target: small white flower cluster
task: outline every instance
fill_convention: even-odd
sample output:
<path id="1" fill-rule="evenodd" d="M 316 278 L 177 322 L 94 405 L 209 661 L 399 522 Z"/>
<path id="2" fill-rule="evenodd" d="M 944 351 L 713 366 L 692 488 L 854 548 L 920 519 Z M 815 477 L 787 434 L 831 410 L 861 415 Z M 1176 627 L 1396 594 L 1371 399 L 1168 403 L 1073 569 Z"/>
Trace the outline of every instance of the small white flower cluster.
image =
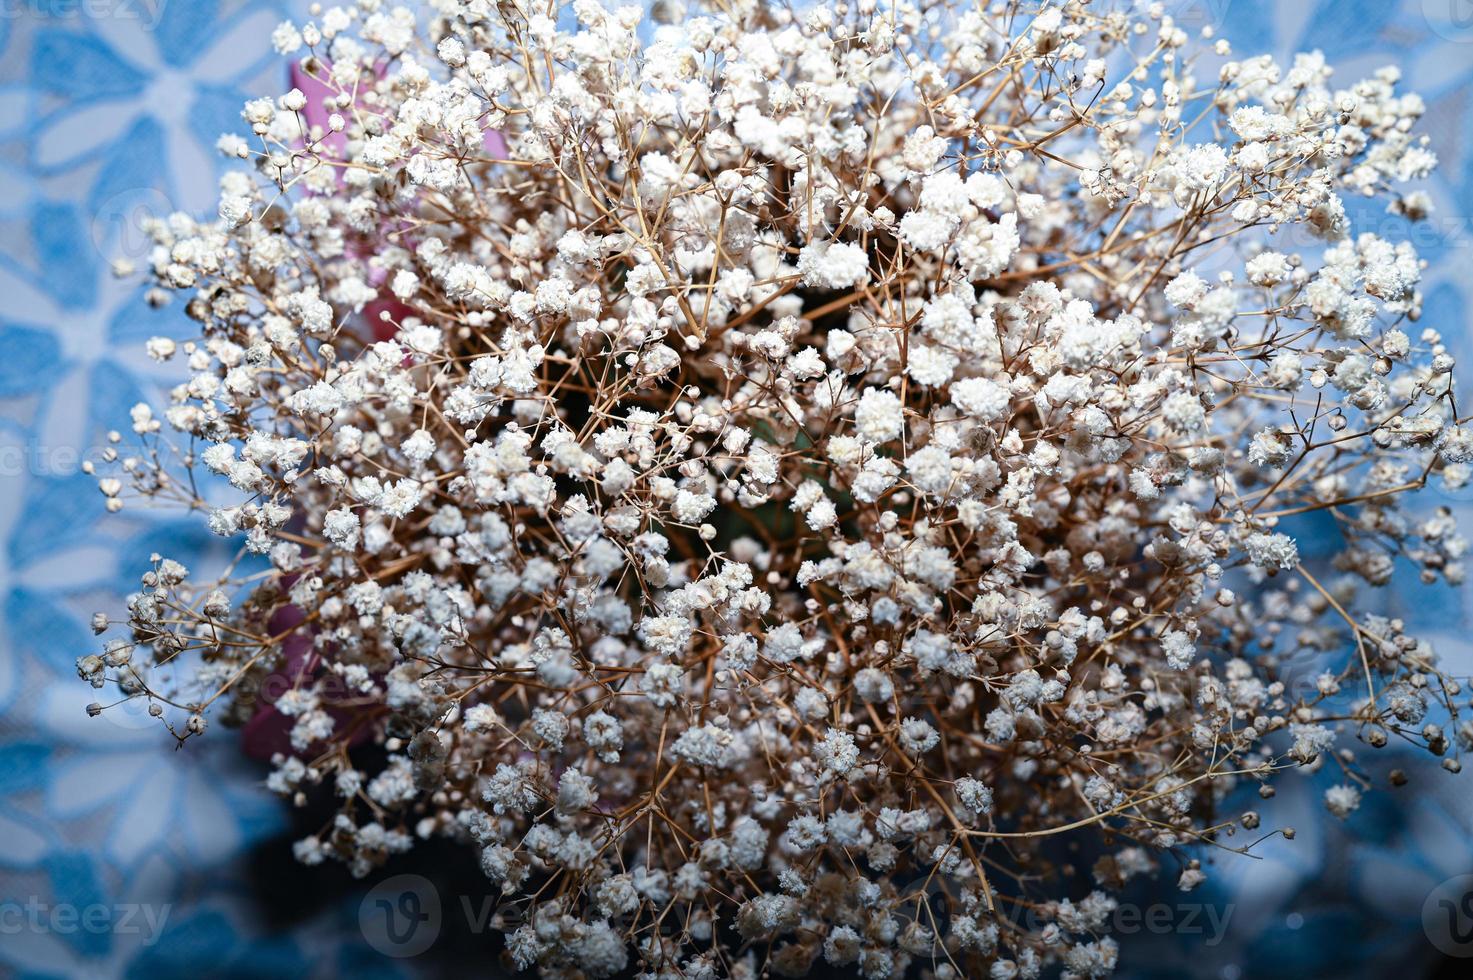
<path id="1" fill-rule="evenodd" d="M 330 95 L 252 101 L 221 150 L 255 165 L 223 179 L 218 221 L 176 215 L 150 224 L 155 303 L 181 290 L 198 336 L 150 341 L 149 354 L 188 365 L 163 414 L 133 412 L 138 445 L 100 485 L 114 510 L 130 498 L 185 502 L 256 559 L 211 581 L 159 558 L 128 605 L 129 636 L 78 662 L 86 681 L 143 701 L 181 740 L 203 732 L 211 704 L 227 723 L 282 728 L 269 787 L 296 801 L 335 793 L 336 821 L 296 847 L 302 861 L 340 860 L 361 876 L 425 837 L 452 837 L 475 849 L 492 889 L 524 912 L 505 941 L 514 962 L 551 976 L 796 977 L 823 963 L 871 977 L 1101 977 L 1114 967 L 1110 893 L 1156 865 L 1154 854 L 1232 835 L 1220 814 L 1233 787 L 1334 758 L 1347 780 L 1325 796 L 1332 813 L 1352 812 L 1372 781 L 1338 737 L 1412 741 L 1439 755 L 1473 748 L 1434 648 L 1364 609 L 1357 585 L 1385 585 L 1399 561 L 1429 581 L 1462 582 L 1464 543 L 1447 511 L 1419 515 L 1403 505 L 1428 479 L 1467 483 L 1473 433 L 1455 413 L 1451 352 L 1418 319 L 1421 264 L 1410 245 L 1354 230 L 1341 195 L 1381 197 L 1399 222 L 1427 214 L 1426 197 L 1403 187 L 1434 164 L 1393 70 L 1340 89 L 1318 55 L 1285 66 L 1195 42 L 1156 5 L 1126 14 L 1104 3 L 735 3 L 649 28 L 638 8 L 435 2 L 432 16 L 361 0 L 275 31 L 274 44 Z M 1344 544 L 1325 570 L 1305 565 L 1292 533 L 1305 514 L 1333 517 Z M 1068 901 L 1059 834 L 1097 844 L 1109 832 L 1086 898 Z M 1303 687 L 1286 666 L 1298 650 L 1349 650 L 1344 664 Z M 1184 856 L 1183 888 L 1207 874 Z"/>

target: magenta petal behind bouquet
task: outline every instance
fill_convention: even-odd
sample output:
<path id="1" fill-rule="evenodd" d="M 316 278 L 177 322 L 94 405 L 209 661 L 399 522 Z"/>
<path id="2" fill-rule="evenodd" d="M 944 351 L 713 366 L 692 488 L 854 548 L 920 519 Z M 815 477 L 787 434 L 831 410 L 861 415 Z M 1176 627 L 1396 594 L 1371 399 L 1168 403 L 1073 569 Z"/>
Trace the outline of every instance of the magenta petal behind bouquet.
<path id="1" fill-rule="evenodd" d="M 927 6 L 735 4 L 646 30 L 637 7 L 528 12 L 513 3 L 438 4 L 421 18 L 374 4 L 275 31 L 295 90 L 247 104 L 216 219 L 156 222 L 153 281 L 180 294 L 200 334 L 148 344 L 160 360 L 184 352 L 171 405 L 133 410 L 136 447 L 100 485 L 115 510 L 138 498 L 196 506 L 212 530 L 265 559 L 266 572 L 203 582 L 161 559 L 129 606 L 129 633 L 78 664 L 87 681 L 149 703 L 182 741 L 204 733 L 207 713 L 244 727 L 247 752 L 273 760 L 268 786 L 298 806 L 322 799 L 339 812 L 294 853 L 365 876 L 426 837 L 454 840 L 483 868 L 511 963 L 550 976 L 761 977 L 835 968 L 869 977 L 1100 977 L 1116 967 L 1115 908 L 1131 879 L 1156 873 L 1189 890 L 1279 832 L 1273 785 L 1321 773 L 1325 820 L 1348 817 L 1386 773 L 1374 750 L 1396 740 L 1456 768 L 1473 735 L 1438 649 L 1381 614 L 1375 590 L 1395 580 L 1462 585 L 1464 544 L 1450 511 L 1426 505 L 1416 490 L 1468 484 L 1473 436 L 1456 414 L 1452 352 L 1422 313 L 1422 265 L 1411 243 L 1356 225 L 1344 200 L 1369 197 L 1389 228 L 1428 217 L 1423 106 L 1391 70 L 1341 80 L 1314 54 L 1287 66 L 1189 35 L 1167 17 L 1110 4 L 941 3 Z M 215 506 L 194 498 L 190 467 L 219 473 L 237 493 Z M 189 650 L 200 669 L 176 689 L 150 668 Z M 1309 526 L 1335 535 L 1311 560 L 1295 540 Z"/>
<path id="2" fill-rule="evenodd" d="M 311 143 L 312 156 L 329 166 L 346 164 L 346 120 L 340 125 L 335 124 L 333 108 L 339 107 L 344 90 L 332 86 L 330 66 L 326 62 L 315 61 L 316 72 L 307 71 L 300 60 L 292 64 L 289 72 L 292 88 L 304 96 L 304 103 L 298 111 L 310 133 L 316 134 Z M 363 319 L 378 340 L 389 340 L 406 317 L 416 315 L 413 308 L 397 299 L 383 287 L 387 272 L 377 267 L 370 278 L 371 285 L 379 288 L 379 296 L 362 307 Z M 498 159 L 506 155 L 506 144 L 500 133 L 488 129 L 481 140 L 486 157 Z M 371 114 L 372 110 L 352 101 L 341 109 L 345 111 Z M 364 243 L 356 242 L 349 246 L 361 254 Z M 375 75 L 382 77 L 383 69 L 375 68 Z"/>
<path id="3" fill-rule="evenodd" d="M 320 661 L 312 651 L 312 636 L 306 631 L 289 632 L 301 625 L 306 616 L 296 607 L 284 606 L 274 615 L 269 625 L 274 634 L 289 633 L 281 643 L 284 665 L 280 670 L 267 676 L 262 683 L 258 702 L 249 720 L 242 728 L 242 737 L 247 755 L 268 761 L 276 753 L 291 753 L 292 718 L 279 709 L 275 702 L 288 692 L 305 686 L 310 690 Z"/>

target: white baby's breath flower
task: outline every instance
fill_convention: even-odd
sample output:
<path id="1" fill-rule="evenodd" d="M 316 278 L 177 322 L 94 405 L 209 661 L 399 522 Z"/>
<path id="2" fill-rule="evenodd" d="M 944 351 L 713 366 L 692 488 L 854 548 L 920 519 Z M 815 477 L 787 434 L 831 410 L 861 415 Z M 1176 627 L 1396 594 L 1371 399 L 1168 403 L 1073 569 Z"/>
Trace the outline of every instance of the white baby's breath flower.
<path id="1" fill-rule="evenodd" d="M 363 877 L 429 837 L 467 847 L 518 922 L 500 917 L 512 963 L 550 977 L 804 975 L 819 961 L 869 977 L 1103 977 L 1114 967 L 1113 892 L 1184 857 L 1183 890 L 1206 881 L 1192 851 L 1261 816 L 1223 813 L 1248 773 L 1266 789 L 1281 768 L 1349 763 L 1339 740 L 1357 738 L 1357 762 L 1324 801 L 1342 819 L 1361 802 L 1360 754 L 1397 738 L 1456 766 L 1473 733 L 1442 651 L 1361 593 L 1405 577 L 1461 586 L 1467 548 L 1451 509 L 1410 505 L 1424 482 L 1456 494 L 1473 479 L 1473 433 L 1458 413 L 1456 344 L 1426 317 L 1422 260 L 1411 243 L 1370 231 L 1349 193 L 1415 221 L 1431 210 L 1419 181 L 1437 161 L 1418 132 L 1426 107 L 1391 70 L 1342 80 L 1317 53 L 1284 64 L 1202 43 L 1151 5 L 1066 3 L 635 6 L 460 3 L 397 6 L 331 4 L 271 39 L 314 83 L 248 103 L 218 147 L 230 163 L 211 214 L 146 221 L 148 302 L 179 298 L 190 336 L 149 339 L 146 352 L 178 373 L 162 402 L 136 404 L 85 467 L 110 512 L 138 503 L 181 506 L 244 557 L 213 572 L 153 555 L 125 609 L 94 618 L 100 648 L 76 661 L 92 716 L 135 703 L 184 743 L 240 721 L 274 755 L 268 790 L 336 813 L 293 852 Z M 1098 854 L 1091 894 L 1076 895 L 1056 858 L 1080 842 Z M 1293 536 L 1318 514 L 1338 528 L 1333 554 L 1301 549 Z M 1339 659 L 1296 688 L 1287 646 Z M 908 906 L 921 883 L 949 909 L 932 922 Z"/>

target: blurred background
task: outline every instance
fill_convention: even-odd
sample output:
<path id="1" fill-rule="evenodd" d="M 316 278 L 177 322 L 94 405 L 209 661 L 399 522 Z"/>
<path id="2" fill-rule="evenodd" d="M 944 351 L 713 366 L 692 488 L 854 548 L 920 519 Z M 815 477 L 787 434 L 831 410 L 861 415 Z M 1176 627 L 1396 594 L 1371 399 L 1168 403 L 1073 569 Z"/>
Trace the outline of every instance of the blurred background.
<path id="1" fill-rule="evenodd" d="M 140 219 L 176 209 L 213 214 L 218 135 L 239 129 L 242 101 L 285 89 L 285 65 L 269 51 L 270 29 L 308 5 L 283 0 L 0 0 L 0 677 L 0 976 L 395 976 L 445 972 L 452 965 L 497 974 L 484 937 L 483 878 L 462 851 L 433 849 L 360 884 L 336 866 L 308 870 L 291 862 L 290 842 L 317 826 L 317 815 L 292 814 L 263 788 L 264 769 L 241 755 L 235 733 L 219 729 L 180 752 L 155 722 L 123 713 L 86 717 L 93 692 L 76 679 L 74 660 L 96 644 L 86 623 L 94 610 L 118 612 L 153 550 L 200 565 L 220 560 L 207 537 L 177 514 L 107 516 L 94 480 L 81 472 L 138 400 L 155 400 L 178 378 L 140 354 L 147 336 L 191 334 L 177 307 L 154 312 L 108 272 L 112 259 L 146 257 Z M 1295 840 L 1275 839 L 1254 850 L 1258 860 L 1202 854 L 1210 882 L 1191 894 L 1176 891 L 1174 873 L 1128 897 L 1127 916 L 1117 918 L 1124 977 L 1260 978 L 1469 976 L 1473 966 L 1473 876 L 1473 818 L 1473 774 L 1451 777 L 1430 760 L 1385 750 L 1370 760 L 1380 788 L 1343 824 L 1327 818 L 1319 799 L 1332 774 L 1285 777 L 1274 800 L 1252 801 L 1267 828 L 1294 826 Z M 1344 84 L 1391 63 L 1429 103 L 1424 127 L 1442 164 L 1430 188 L 1438 212 L 1410 235 L 1429 265 L 1423 325 L 1440 330 L 1454 353 L 1473 352 L 1473 0 L 1170 0 L 1162 5 L 1190 30 L 1209 26 L 1234 42 L 1238 54 L 1322 49 Z M 1405 617 L 1435 644 L 1452 674 L 1473 674 L 1469 591 L 1407 584 L 1388 590 L 1386 612 Z M 435 932 L 424 945 L 384 936 L 369 914 L 379 900 L 406 901 Z M 1473 518 L 1473 502 L 1428 490 L 1428 505 L 1450 504 Z M 1412 786 L 1389 789 L 1385 772 L 1405 768 Z"/>

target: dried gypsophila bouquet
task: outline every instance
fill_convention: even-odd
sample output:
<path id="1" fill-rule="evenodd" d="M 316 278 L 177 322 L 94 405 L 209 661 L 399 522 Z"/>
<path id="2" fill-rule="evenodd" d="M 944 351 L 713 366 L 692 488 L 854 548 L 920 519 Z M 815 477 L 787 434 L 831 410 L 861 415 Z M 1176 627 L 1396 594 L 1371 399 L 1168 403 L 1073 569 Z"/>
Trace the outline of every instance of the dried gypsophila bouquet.
<path id="1" fill-rule="evenodd" d="M 1466 483 L 1473 438 L 1457 417 L 1448 351 L 1417 320 L 1421 264 L 1410 245 L 1355 232 L 1343 200 L 1368 197 L 1400 224 L 1427 216 L 1427 196 L 1400 189 L 1435 165 L 1393 69 L 1339 90 L 1321 56 L 1233 61 L 1224 41 L 1201 49 L 1166 15 L 1087 3 L 842 3 L 796 11 L 744 0 L 702 17 L 577 1 L 571 9 L 438 0 L 419 13 L 364 0 L 274 34 L 306 88 L 244 107 L 250 136 L 222 138 L 221 150 L 252 165 L 223 178 L 218 222 L 177 215 L 152 224 L 154 301 L 185 291 L 198 338 L 149 342 L 160 360 L 182 351 L 192 373 L 163 415 L 134 409 L 139 446 L 101 486 L 108 498 L 184 502 L 270 567 L 202 582 L 160 558 L 129 605 L 128 636 L 79 661 L 83 677 L 143 702 L 182 740 L 203 732 L 209 707 L 229 723 L 280 728 L 269 786 L 291 799 L 337 794 L 338 816 L 295 849 L 307 864 L 338 859 L 362 876 L 423 837 L 463 839 L 510 910 L 509 957 L 552 976 L 798 975 L 823 962 L 873 976 L 1103 976 L 1115 965 L 1111 892 L 1173 851 L 1185 888 L 1203 880 L 1189 845 L 1248 851 L 1228 838 L 1260 817 L 1226 810 L 1227 794 L 1291 766 L 1344 770 L 1325 802 L 1343 816 L 1371 781 L 1336 735 L 1381 745 L 1392 735 L 1441 755 L 1473 743 L 1433 649 L 1358 602 L 1359 585 L 1386 585 L 1397 561 L 1456 585 L 1464 546 L 1446 509 L 1416 517 L 1402 504 L 1431 478 Z M 1331 517 L 1344 545 L 1321 583 L 1283 528 L 1306 513 Z M 1344 655 L 1309 685 L 1286 685 L 1282 667 L 1300 651 Z M 239 489 L 231 506 L 206 504 L 202 466 Z M 1060 863 L 1060 841 L 1099 855 L 1091 869 Z"/>

